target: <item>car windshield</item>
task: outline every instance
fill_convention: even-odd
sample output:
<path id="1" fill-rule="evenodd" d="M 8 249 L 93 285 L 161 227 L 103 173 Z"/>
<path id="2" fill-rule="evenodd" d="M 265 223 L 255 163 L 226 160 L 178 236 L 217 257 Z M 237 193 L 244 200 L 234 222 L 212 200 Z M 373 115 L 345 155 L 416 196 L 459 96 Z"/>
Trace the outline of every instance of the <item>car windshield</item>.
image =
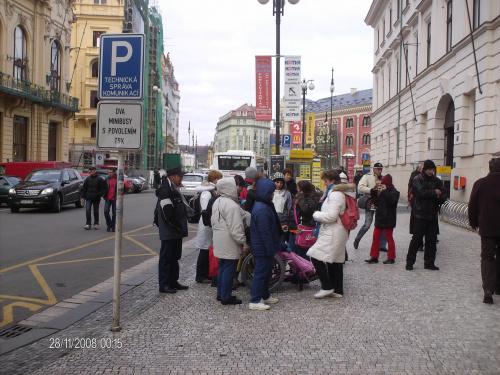
<path id="1" fill-rule="evenodd" d="M 183 178 L 183 182 L 203 182 L 203 178 L 202 176 L 194 175 L 189 175 L 185 174 Z"/>
<path id="2" fill-rule="evenodd" d="M 251 162 L 251 157 L 249 156 L 222 155 L 218 155 L 219 170 L 234 170 L 243 171 L 250 166 Z"/>
<path id="3" fill-rule="evenodd" d="M 15 185 L 19 183 L 20 181 L 20 179 L 16 177 L 9 177 L 10 182 Z"/>
<path id="4" fill-rule="evenodd" d="M 27 176 L 26 181 L 47 181 L 54 182 L 60 180 L 61 176 L 61 171 L 41 170 L 43 171 L 38 171 L 32 172 Z"/>

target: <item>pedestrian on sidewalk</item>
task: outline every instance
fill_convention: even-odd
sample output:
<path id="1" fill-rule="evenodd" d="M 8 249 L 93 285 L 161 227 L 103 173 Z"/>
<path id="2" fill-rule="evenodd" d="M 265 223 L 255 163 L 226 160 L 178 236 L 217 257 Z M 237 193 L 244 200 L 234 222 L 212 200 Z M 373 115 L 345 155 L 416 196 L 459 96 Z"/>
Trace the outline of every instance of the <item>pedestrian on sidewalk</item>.
<path id="1" fill-rule="evenodd" d="M 343 265 L 345 261 L 346 250 L 345 250 L 348 237 L 348 231 L 342 224 L 339 218 L 346 210 L 346 200 L 345 195 L 350 195 L 354 200 L 356 195 L 355 190 L 355 184 L 351 183 L 341 183 L 339 171 L 331 169 L 322 172 L 321 178 L 327 187 L 326 196 L 322 202 L 320 211 L 316 211 L 313 215 L 313 219 L 319 223 L 319 234 L 316 243 L 308 250 L 307 254 L 311 259 L 321 283 L 321 290 L 313 296 L 316 298 L 323 298 L 330 295 L 340 298 L 343 297 Z"/>
<path id="2" fill-rule="evenodd" d="M 256 190 L 257 192 L 257 184 L 259 180 L 263 178 L 267 178 L 269 176 L 265 173 L 259 173 L 254 177 L 254 181 L 252 185 L 250 185 L 247 189 L 247 194 L 246 201 L 243 209 L 251 214 L 256 200 L 257 195 Z"/>
<path id="3" fill-rule="evenodd" d="M 244 178 L 245 184 L 245 188 L 247 188 L 247 189 L 252 185 L 253 185 L 256 175 L 257 177 L 258 172 L 256 168 L 252 167 L 247 167 L 245 170 L 245 180 Z"/>
<path id="4" fill-rule="evenodd" d="M 499 218 L 500 206 L 500 158 L 492 158 L 489 162 L 489 172 L 487 176 L 480 179 L 475 182 L 472 189 L 468 205 L 469 225 L 475 230 L 479 228 L 479 234 L 481 237 L 481 271 L 482 283 L 484 294 L 483 303 L 493 304 L 493 293 L 500 295 L 500 222 Z"/>
<path id="5" fill-rule="evenodd" d="M 211 281 L 209 277 L 209 250 L 210 246 L 213 246 L 213 229 L 209 226 L 205 226 L 203 220 L 199 219 L 196 241 L 196 248 L 199 252 L 196 268 L 196 273 L 195 280 L 199 283 L 210 283 Z M 197 192 L 201 192 L 200 199 L 200 207 L 202 211 L 206 209 L 211 198 L 217 194 L 216 189 L 216 184 L 223 176 L 221 172 L 214 170 L 209 172 L 207 180 L 202 182 L 202 184 L 196 187 Z"/>
<path id="6" fill-rule="evenodd" d="M 396 256 L 395 247 L 395 243 L 393 237 L 393 230 L 396 226 L 397 214 L 397 207 L 400 194 L 394 186 L 392 182 L 392 176 L 389 173 L 382 178 L 378 191 L 372 190 L 372 203 L 376 205 L 375 220 L 375 225 L 371 250 L 370 255 L 370 259 L 365 260 L 368 264 L 378 263 L 380 244 L 380 237 L 382 233 L 385 233 L 388 245 L 387 259 L 382 263 L 387 264 L 394 264 Z"/>
<path id="7" fill-rule="evenodd" d="M 290 192 L 291 196 L 294 197 L 297 195 L 297 184 L 295 180 L 293 178 L 293 173 L 291 169 L 287 168 L 285 168 L 282 172 L 285 178 L 285 186 L 286 190 Z"/>
<path id="8" fill-rule="evenodd" d="M 425 237 L 424 264 L 424 269 L 435 270 L 440 270 L 435 264 L 436 252 L 436 241 L 439 230 L 438 219 L 438 215 L 440 207 L 448 198 L 447 194 L 442 181 L 435 176 L 436 166 L 432 160 L 426 160 L 423 165 L 422 172 L 413 179 L 412 192 L 415 196 L 412 200 L 412 211 L 414 216 L 413 225 L 413 235 L 408 250 L 406 262 L 406 270 L 413 270 L 413 266 L 416 260 L 416 255 L 419 247 L 423 242 L 424 235 Z"/>
<path id="9" fill-rule="evenodd" d="M 252 212 L 250 230 L 251 252 L 255 260 L 255 266 L 253 279 L 250 294 L 251 297 L 249 307 L 252 310 L 265 310 L 269 309 L 269 304 L 277 303 L 278 299 L 271 296 L 269 289 L 269 280 L 271 276 L 274 257 L 278 251 L 286 251 L 286 244 L 281 241 L 282 230 L 280 222 L 272 201 L 272 196 L 277 187 L 273 181 L 267 178 L 262 178 L 258 180 L 256 188 L 256 200 Z"/>
<path id="10" fill-rule="evenodd" d="M 362 177 L 358 184 L 358 193 L 371 198 L 372 190 L 378 191 L 377 190 L 383 176 L 382 175 L 383 165 L 377 161 L 373 167 L 373 171 L 366 174 Z M 359 243 L 371 226 L 376 208 L 374 205 L 371 205 L 365 209 L 365 221 L 363 226 L 361 227 L 356 236 L 353 245 L 355 249 L 358 249 Z M 387 251 L 386 244 L 385 232 L 383 232 L 380 238 L 380 251 Z"/>
<path id="11" fill-rule="evenodd" d="M 159 258 L 159 291 L 162 293 L 175 293 L 179 290 L 185 290 L 189 287 L 178 283 L 179 275 L 179 263 L 182 253 L 182 239 L 188 236 L 187 215 L 187 210 L 188 204 L 183 196 L 179 191 L 184 175 L 180 167 L 172 167 L 167 169 L 167 179 L 156 192 L 158 199 L 157 205 L 159 234 L 161 242 L 161 246 Z"/>
<path id="12" fill-rule="evenodd" d="M 107 232 L 115 232 L 116 216 L 116 210 L 117 188 L 117 177 L 115 168 L 109 168 L 108 175 L 105 179 L 105 189 L 104 198 L 105 202 L 104 209 L 104 214 L 106 221 L 107 228 Z M 110 215 L 110 210 L 112 211 L 112 215 Z"/>
<path id="13" fill-rule="evenodd" d="M 232 305 L 241 304 L 242 300 L 232 295 L 232 285 L 239 259 L 242 257 L 244 252 L 248 252 L 250 248 L 247 244 L 245 234 L 245 228 L 242 216 L 243 211 L 240 207 L 237 192 L 236 181 L 232 177 L 220 179 L 217 185 L 217 191 L 220 196 L 213 205 L 211 222 L 213 230 L 214 254 L 219 260 L 219 265 L 217 287 L 217 300 L 220 300 L 223 305 Z"/>
<path id="14" fill-rule="evenodd" d="M 247 197 L 247 190 L 245 181 L 241 175 L 235 175 L 234 178 L 237 186 L 237 190 L 238 196 L 240 202 L 240 206 L 242 206 L 243 207 Z"/>
<path id="15" fill-rule="evenodd" d="M 97 171 L 95 166 L 91 166 L 89 169 L 91 175 L 85 179 L 82 190 L 81 201 L 82 205 L 85 201 L 86 215 L 86 222 L 85 229 L 90 231 L 92 222 L 91 220 L 92 216 L 92 209 L 93 207 L 94 225 L 94 229 L 98 230 L 99 226 L 99 209 L 100 201 L 105 192 L 106 188 L 105 182 L 102 177 L 97 175 Z"/>
<path id="16" fill-rule="evenodd" d="M 277 172 L 271 177 L 276 186 L 276 189 L 273 195 L 272 201 L 279 218 L 281 226 L 284 232 L 282 239 L 284 241 L 288 241 L 288 230 L 289 218 L 291 210 L 292 202 L 292 197 L 290 193 L 286 190 L 285 185 L 285 180 L 284 176 L 281 172 Z"/>
<path id="17" fill-rule="evenodd" d="M 408 184 L 408 191 L 407 195 L 408 201 L 408 206 L 411 210 L 411 200 L 413 196 L 411 190 L 413 182 L 413 178 L 415 177 L 422 172 L 422 168 L 423 164 L 419 163 L 414 171 L 412 171 Z M 410 215 L 409 232 L 411 234 L 413 234 L 413 211 L 410 211 Z M 419 245 L 418 251 L 423 251 L 423 243 Z"/>

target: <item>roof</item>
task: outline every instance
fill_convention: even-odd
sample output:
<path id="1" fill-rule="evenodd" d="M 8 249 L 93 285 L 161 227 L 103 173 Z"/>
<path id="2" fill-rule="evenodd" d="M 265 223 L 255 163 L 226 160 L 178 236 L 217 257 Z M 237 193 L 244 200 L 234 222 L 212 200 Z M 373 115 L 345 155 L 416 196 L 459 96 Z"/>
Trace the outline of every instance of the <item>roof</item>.
<path id="1" fill-rule="evenodd" d="M 333 110 L 337 110 L 347 108 L 360 106 L 367 105 L 372 105 L 373 93 L 373 89 L 364 90 L 358 91 L 353 94 L 345 94 L 341 95 L 333 96 Z M 327 111 L 331 110 L 331 96 L 326 98 L 320 99 L 314 102 L 307 103 L 306 111 L 309 113 L 315 113 L 320 112 Z"/>

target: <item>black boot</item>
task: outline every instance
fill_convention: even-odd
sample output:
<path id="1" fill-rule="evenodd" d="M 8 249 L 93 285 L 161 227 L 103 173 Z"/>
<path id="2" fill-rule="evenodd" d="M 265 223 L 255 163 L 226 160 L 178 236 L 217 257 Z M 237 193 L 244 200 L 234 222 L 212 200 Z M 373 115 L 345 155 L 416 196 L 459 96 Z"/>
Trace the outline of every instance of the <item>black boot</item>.
<path id="1" fill-rule="evenodd" d="M 364 261 L 370 264 L 378 263 L 378 258 L 372 257 L 369 259 L 368 259 Z"/>

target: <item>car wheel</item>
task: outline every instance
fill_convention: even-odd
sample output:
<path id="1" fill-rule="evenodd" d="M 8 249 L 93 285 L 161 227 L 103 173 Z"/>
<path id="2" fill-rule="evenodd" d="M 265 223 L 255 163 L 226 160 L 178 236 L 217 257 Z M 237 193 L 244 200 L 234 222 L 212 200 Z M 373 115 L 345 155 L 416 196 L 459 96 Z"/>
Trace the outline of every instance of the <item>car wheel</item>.
<path id="1" fill-rule="evenodd" d="M 15 206 L 11 206 L 11 213 L 19 213 L 20 209 L 20 207 Z"/>
<path id="2" fill-rule="evenodd" d="M 61 200 L 59 195 L 57 194 L 54 199 L 54 200 L 52 208 L 52 212 L 55 213 L 59 213 L 61 209 Z"/>
<path id="3" fill-rule="evenodd" d="M 83 208 L 84 206 L 81 201 L 81 199 L 79 199 L 79 200 L 75 202 L 76 209 L 77 208 Z"/>

